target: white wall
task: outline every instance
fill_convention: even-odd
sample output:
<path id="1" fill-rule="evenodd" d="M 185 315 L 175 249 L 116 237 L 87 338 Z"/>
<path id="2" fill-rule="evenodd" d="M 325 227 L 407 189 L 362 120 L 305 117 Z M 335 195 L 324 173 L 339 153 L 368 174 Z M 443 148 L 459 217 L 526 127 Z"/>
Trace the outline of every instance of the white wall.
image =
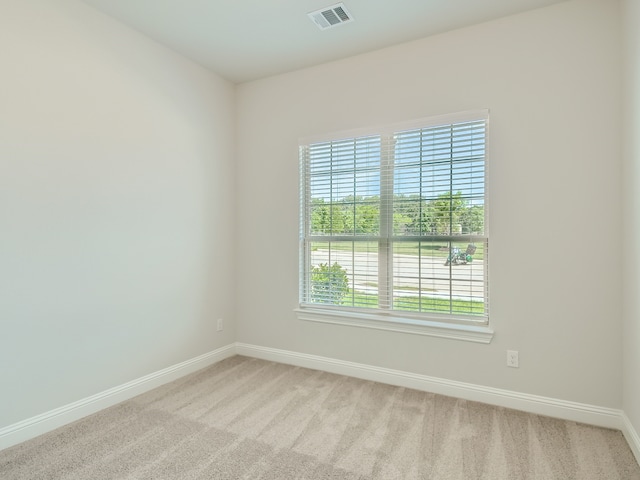
<path id="1" fill-rule="evenodd" d="M 625 21 L 625 101 L 624 130 L 625 134 L 624 145 L 624 216 L 624 252 L 636 252 L 640 243 L 640 133 L 640 45 L 640 3 L 635 0 L 623 0 L 623 17 Z M 623 407 L 636 432 L 640 435 L 640 296 L 638 292 L 640 288 L 640 256 L 632 253 L 624 264 L 625 305 L 624 316 L 624 386 Z"/>
<path id="2" fill-rule="evenodd" d="M 640 123 L 638 53 L 639 12 L 636 0 L 624 0 L 628 37 L 628 102 L 624 197 L 621 191 L 621 111 L 618 1 L 578 0 L 237 87 L 232 85 L 75 0 L 0 0 L 0 386 L 0 428 L 234 342 L 250 343 L 625 410 L 639 431 L 640 308 L 635 261 L 623 256 L 618 233 L 625 230 L 625 252 L 634 251 L 640 238 L 638 222 L 624 221 L 640 213 L 639 140 L 631 134 Z M 497 334 L 489 345 L 296 321 L 298 261 L 297 141 L 298 137 L 476 108 L 491 109 L 491 323 Z M 519 349 L 521 369 L 505 367 L 505 349 Z M 621 352 L 624 266 L 624 378 Z M 215 318 L 225 318 L 225 331 L 215 332 Z"/>
<path id="3" fill-rule="evenodd" d="M 320 66 L 242 85 L 238 88 L 237 243 L 237 289 L 238 341 L 423 374 L 443 378 L 613 408 L 622 407 L 621 304 L 622 300 L 621 183 L 620 21 L 618 3 L 605 0 L 577 0 Z M 490 108 L 491 263 L 490 267 L 491 325 L 497 333 L 491 345 L 296 321 L 298 269 L 298 137 L 465 110 Z M 506 368 L 506 349 L 520 350 L 520 369 Z"/>
<path id="4" fill-rule="evenodd" d="M 69 0 L 0 0 L 0 315 L 0 428 L 230 344 L 235 337 L 233 311 L 233 179 L 235 92 L 231 84 L 137 34 L 82 3 Z M 227 319 L 225 331 L 215 332 L 215 318 Z"/>

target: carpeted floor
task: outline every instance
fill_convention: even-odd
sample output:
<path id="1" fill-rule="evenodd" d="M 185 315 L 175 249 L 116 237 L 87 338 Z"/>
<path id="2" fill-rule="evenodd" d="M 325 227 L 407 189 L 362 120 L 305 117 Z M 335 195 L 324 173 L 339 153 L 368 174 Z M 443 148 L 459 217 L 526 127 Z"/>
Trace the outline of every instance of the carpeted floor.
<path id="1" fill-rule="evenodd" d="M 640 469 L 620 432 L 559 420 L 403 388 L 249 358 L 236 356 L 111 408 L 0 453 L 0 478 L 4 480 L 23 479 L 182 479 L 385 479 L 447 479 L 640 480 Z"/>

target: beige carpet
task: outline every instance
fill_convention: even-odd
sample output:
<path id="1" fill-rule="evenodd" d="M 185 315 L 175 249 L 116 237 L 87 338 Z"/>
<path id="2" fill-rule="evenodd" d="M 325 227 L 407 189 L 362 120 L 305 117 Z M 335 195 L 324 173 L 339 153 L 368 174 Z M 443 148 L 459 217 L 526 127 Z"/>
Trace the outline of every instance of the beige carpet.
<path id="1" fill-rule="evenodd" d="M 31 441 L 0 452 L 0 479 L 20 479 L 349 479 L 528 479 L 625 480 L 640 479 L 640 469 L 620 432 L 549 418 L 428 393 L 254 359 L 237 356 Z"/>

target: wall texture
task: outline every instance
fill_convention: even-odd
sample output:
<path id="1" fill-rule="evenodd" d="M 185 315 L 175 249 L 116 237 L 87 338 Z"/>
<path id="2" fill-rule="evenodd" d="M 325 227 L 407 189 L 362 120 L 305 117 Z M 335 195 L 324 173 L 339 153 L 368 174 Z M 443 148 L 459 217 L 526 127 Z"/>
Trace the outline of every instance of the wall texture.
<path id="1" fill-rule="evenodd" d="M 0 232 L 0 428 L 192 358 L 232 342 L 235 336 L 233 313 L 233 178 L 235 94 L 233 85 L 126 28 L 80 2 L 63 0 L 0 1 Z M 215 332 L 215 318 L 227 319 L 225 331 Z"/>
<path id="2" fill-rule="evenodd" d="M 625 21 L 625 100 L 624 130 L 625 134 L 624 145 L 624 223 L 624 251 L 635 252 L 640 244 L 640 77 L 640 4 L 634 0 L 624 0 L 622 17 Z M 625 297 L 623 349 L 624 353 L 624 389 L 623 408 L 637 433 L 640 434 L 640 298 L 638 294 L 640 287 L 640 257 L 631 254 L 629 261 L 624 263 L 624 275 Z"/>
<path id="3" fill-rule="evenodd" d="M 572 1 L 324 65 L 242 85 L 238 87 L 237 200 L 237 289 L 238 341 L 522 392 L 613 408 L 622 407 L 621 317 L 622 313 L 621 171 L 620 20 L 617 2 L 601 0 Z M 298 321 L 292 311 L 297 305 L 298 263 L 298 139 L 306 136 L 478 108 L 490 108 L 490 200 L 491 258 L 490 269 L 491 325 L 497 333 L 491 345 Z M 506 368 L 506 349 L 520 350 L 520 369 Z"/>

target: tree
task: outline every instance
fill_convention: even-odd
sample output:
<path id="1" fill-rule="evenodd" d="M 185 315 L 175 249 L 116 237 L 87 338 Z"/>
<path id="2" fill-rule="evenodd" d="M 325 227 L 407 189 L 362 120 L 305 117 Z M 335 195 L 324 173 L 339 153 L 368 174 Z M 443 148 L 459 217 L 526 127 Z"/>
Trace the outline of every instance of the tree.
<path id="1" fill-rule="evenodd" d="M 406 233 L 411 222 L 411 218 L 407 215 L 398 212 L 394 212 L 393 217 L 393 235 L 400 235 Z"/>
<path id="2" fill-rule="evenodd" d="M 339 202 L 342 206 L 343 219 L 344 225 L 344 232 L 350 234 L 368 234 L 373 235 L 377 234 L 379 230 L 380 210 L 380 201 L 378 196 L 365 197 L 349 195 Z"/>
<path id="3" fill-rule="evenodd" d="M 334 234 L 339 233 L 345 233 L 345 215 L 343 210 L 340 205 L 336 203 L 332 203 L 330 207 L 330 232 Z"/>
<path id="4" fill-rule="evenodd" d="M 331 266 L 327 263 L 322 263 L 317 266 L 312 267 L 310 276 L 311 284 L 310 288 L 311 302 L 338 305 L 342 304 L 343 299 L 349 292 L 348 279 L 347 272 L 336 262 Z"/>
<path id="5" fill-rule="evenodd" d="M 410 195 L 396 195 L 394 198 L 394 233 L 400 233 L 403 231 L 409 234 L 417 235 L 424 234 L 431 234 L 434 230 L 434 223 L 431 213 L 432 209 L 428 203 L 417 194 Z M 406 224 L 403 229 L 400 226 L 400 219 L 407 219 Z M 396 220 L 396 215 L 400 216 Z"/>
<path id="6" fill-rule="evenodd" d="M 330 215 L 329 206 L 325 204 L 323 199 L 313 199 L 311 206 L 311 232 L 314 234 L 323 234 L 329 232 L 330 222 Z"/>
<path id="7" fill-rule="evenodd" d="M 462 233 L 467 233 L 471 234 L 476 233 L 483 233 L 484 229 L 484 206 L 476 205 L 465 209 L 462 213 L 461 217 Z"/>
<path id="8" fill-rule="evenodd" d="M 393 234 L 434 235 L 449 235 L 459 233 L 475 233 L 482 232 L 484 228 L 484 207 L 480 205 L 468 206 L 467 200 L 463 196 L 461 191 L 454 193 L 445 192 L 429 202 L 417 194 L 407 195 L 395 195 L 393 202 Z M 378 235 L 380 227 L 380 196 L 365 197 L 349 195 L 340 200 L 327 202 L 323 199 L 313 199 L 311 206 L 311 230 L 313 234 L 337 234 Z"/>
<path id="9" fill-rule="evenodd" d="M 456 226 L 461 224 L 461 217 L 466 205 L 466 201 L 462 196 L 462 192 L 459 191 L 453 195 L 450 191 L 440 195 L 429 203 L 432 208 L 435 225 L 435 233 L 439 234 L 450 235 L 456 232 Z"/>
<path id="10" fill-rule="evenodd" d="M 311 206 L 311 232 L 314 234 L 328 234 L 343 233 L 345 230 L 345 215 L 340 204 L 336 202 L 331 203 L 327 203 L 322 199 L 313 199 Z"/>
<path id="11" fill-rule="evenodd" d="M 367 204 L 360 204 L 356 205 L 355 228 L 355 234 L 377 234 L 379 230 L 380 220 L 380 209 L 379 204 L 365 203 Z"/>

